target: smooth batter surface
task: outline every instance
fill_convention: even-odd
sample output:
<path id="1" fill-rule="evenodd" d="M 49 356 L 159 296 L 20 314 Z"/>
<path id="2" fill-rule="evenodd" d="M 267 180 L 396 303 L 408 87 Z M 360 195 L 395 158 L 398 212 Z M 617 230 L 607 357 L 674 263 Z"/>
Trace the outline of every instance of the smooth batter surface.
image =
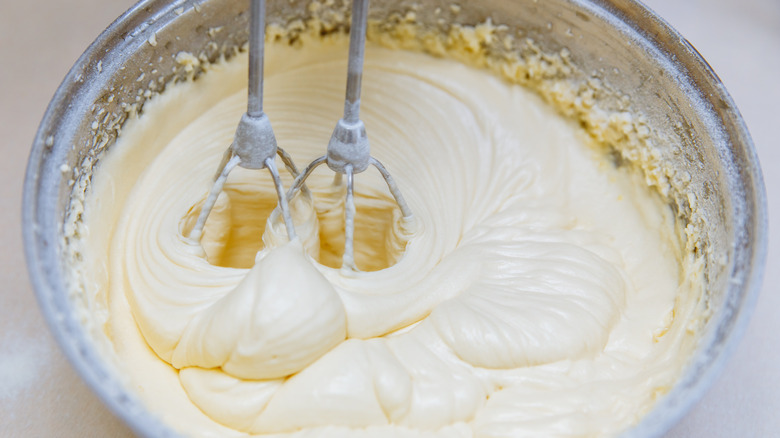
<path id="1" fill-rule="evenodd" d="M 299 436 L 597 436 L 614 434 L 637 421 L 675 382 L 693 344 L 685 323 L 694 310 L 671 211 L 634 178 L 617 170 L 586 144 L 585 135 L 527 90 L 476 69 L 451 61 L 370 46 L 367 51 L 362 112 L 374 154 L 392 172 L 416 217 L 405 224 L 381 178 L 371 170 L 357 176 L 356 262 L 363 272 L 347 275 L 338 269 L 343 245 L 343 189 L 324 166 L 309 179 L 314 201 L 301 195 L 292 203 L 299 239 L 290 243 L 273 209 L 277 200 L 266 172 L 234 170 L 198 245 L 187 238 L 220 159 L 245 108 L 245 62 L 236 61 L 214 67 L 199 80 L 169 90 L 128 125 L 95 174 L 85 214 L 90 268 L 96 291 L 107 285 L 105 330 L 128 376 L 128 382 L 162 418 L 191 435 L 292 434 Z M 265 107 L 280 143 L 301 167 L 323 153 L 343 105 L 347 39 L 338 36 L 296 47 L 270 45 L 266 62 Z"/>

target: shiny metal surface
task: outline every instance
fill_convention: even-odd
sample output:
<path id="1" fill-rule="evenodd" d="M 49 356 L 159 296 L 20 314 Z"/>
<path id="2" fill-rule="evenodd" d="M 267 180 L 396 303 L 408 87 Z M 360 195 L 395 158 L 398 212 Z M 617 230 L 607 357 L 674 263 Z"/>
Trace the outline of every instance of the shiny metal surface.
<path id="1" fill-rule="evenodd" d="M 567 47 L 580 70 L 603 80 L 615 93 L 605 102 L 619 108 L 621 95 L 631 96 L 631 110 L 643 114 L 659 137 L 658 145 L 665 158 L 692 177 L 686 189 L 697 194 L 709 220 L 706 240 L 709 252 L 726 256 L 723 264 L 708 260 L 707 271 L 711 307 L 717 310 L 709 322 L 701 347 L 678 384 L 641 423 L 624 434 L 627 438 L 660 436 L 702 395 L 734 347 L 746 325 L 758 291 L 766 254 L 766 199 L 760 171 L 751 139 L 733 102 L 712 70 L 682 37 L 639 4 L 623 0 L 589 2 L 556 0 L 542 2 L 490 0 L 463 4 L 460 12 L 451 16 L 448 1 L 425 1 L 417 17 L 433 23 L 434 9 L 441 6 L 448 20 L 473 25 L 491 17 L 492 22 L 522 29 L 523 35 L 534 39 L 547 52 Z M 63 276 L 62 224 L 70 203 L 70 188 L 59 167 L 66 163 L 77 172 L 93 164 L 102 149 L 109 148 L 127 114 L 122 104 L 142 110 L 148 83 L 136 81 L 141 72 L 151 78 L 162 77 L 155 89 L 161 92 L 170 81 L 184 80 L 188 74 L 173 59 L 181 50 L 201 54 L 206 62 L 230 55 L 247 40 L 248 4 L 217 0 L 205 2 L 181 1 L 172 2 L 148 1 L 139 3 L 108 28 L 76 63 L 55 95 L 40 126 L 29 161 L 23 201 L 24 242 L 30 275 L 43 313 L 62 348 L 80 374 L 109 407 L 142 436 L 177 436 L 173 431 L 145 409 L 133 393 L 127 391 L 76 318 Z M 306 15 L 303 1 L 279 1 L 268 3 L 269 21 L 279 23 L 292 14 Z M 411 2 L 374 1 L 370 15 L 374 19 L 405 7 Z M 672 193 L 679 201 L 674 208 L 685 218 L 685 193 Z M 209 34 L 209 29 L 221 26 L 223 31 Z M 104 113 L 117 116 L 103 120 Z"/>

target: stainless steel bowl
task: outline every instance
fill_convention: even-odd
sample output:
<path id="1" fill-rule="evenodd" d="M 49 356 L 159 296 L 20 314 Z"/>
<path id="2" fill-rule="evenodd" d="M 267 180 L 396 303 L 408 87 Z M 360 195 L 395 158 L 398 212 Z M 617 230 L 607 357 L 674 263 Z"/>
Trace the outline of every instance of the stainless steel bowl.
<path id="1" fill-rule="evenodd" d="M 699 250 L 705 262 L 706 298 L 713 313 L 707 322 L 700 344 L 678 383 L 639 424 L 622 434 L 626 437 L 657 437 L 670 428 L 704 393 L 723 366 L 745 328 L 758 293 L 766 256 L 766 200 L 759 164 L 746 126 L 722 83 L 698 53 L 684 38 L 640 4 L 629 0 L 532 0 L 468 2 L 453 10 L 447 0 L 413 1 L 373 0 L 371 18 L 381 19 L 415 6 L 418 20 L 433 27 L 480 23 L 489 18 L 493 23 L 506 25 L 508 30 L 534 40 L 543 51 L 553 53 L 567 47 L 582 79 L 595 76 L 611 90 L 601 103 L 606 107 L 628 106 L 632 112 L 643 115 L 655 136 L 662 161 L 669 164 L 674 175 L 688 175 L 681 181 L 673 180 L 669 199 L 683 226 L 695 208 L 706 218 Z M 23 200 L 24 243 L 30 275 L 44 316 L 71 363 L 101 399 L 139 435 L 151 437 L 179 436 L 129 392 L 86 328 L 79 322 L 76 299 L 69 293 L 65 278 L 69 267 L 63 243 L 65 217 L 73 214 L 72 185 L 89 184 L 88 170 L 113 143 L 129 112 L 141 110 L 148 97 L 189 74 L 173 59 L 181 50 L 199 54 L 206 63 L 230 56 L 247 40 L 248 2 L 224 0 L 182 1 L 148 0 L 140 2 L 107 28 L 79 59 L 56 92 L 38 130 L 27 169 Z M 283 24 L 310 13 L 305 0 L 279 0 L 268 2 L 269 22 Z M 687 193 L 695 193 L 698 201 L 694 209 L 687 200 Z M 208 31 L 222 26 L 222 32 Z"/>

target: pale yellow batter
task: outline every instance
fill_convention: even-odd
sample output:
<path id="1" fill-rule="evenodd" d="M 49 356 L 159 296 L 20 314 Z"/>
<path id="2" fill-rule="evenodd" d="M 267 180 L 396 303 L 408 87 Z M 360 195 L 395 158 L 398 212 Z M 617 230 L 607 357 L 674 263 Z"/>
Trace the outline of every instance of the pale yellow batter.
<path id="1" fill-rule="evenodd" d="M 96 170 L 86 206 L 86 274 L 97 292 L 96 308 L 104 308 L 104 327 L 129 383 L 156 413 L 183 433 L 199 436 L 239 436 L 245 433 L 302 436 L 433 436 L 494 437 L 611 435 L 636 422 L 675 382 L 694 342 L 686 323 L 696 309 L 672 213 L 639 179 L 616 169 L 587 143 L 585 134 L 524 88 L 455 61 L 368 46 L 363 88 L 362 116 L 375 154 L 391 171 L 415 214 L 412 222 L 404 222 L 382 179 L 371 170 L 356 176 L 357 205 L 356 260 L 361 272 L 348 275 L 339 269 L 343 239 L 343 189 L 324 166 L 309 179 L 313 200 L 301 195 L 292 202 L 299 239 L 290 243 L 274 209 L 275 193 L 267 172 L 234 170 L 205 230 L 202 246 L 187 237 L 245 106 L 245 58 L 212 67 L 199 81 L 176 86 L 145 107 L 145 115 L 127 124 L 120 139 Z M 265 105 L 279 141 L 301 167 L 323 153 L 343 104 L 347 38 L 338 35 L 322 40 L 306 40 L 301 48 L 273 44 L 267 47 Z"/>

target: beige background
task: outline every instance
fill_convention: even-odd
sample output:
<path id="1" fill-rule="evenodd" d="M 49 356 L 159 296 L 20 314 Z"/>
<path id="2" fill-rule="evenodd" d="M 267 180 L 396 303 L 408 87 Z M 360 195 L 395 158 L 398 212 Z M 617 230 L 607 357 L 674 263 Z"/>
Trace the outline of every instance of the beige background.
<path id="1" fill-rule="evenodd" d="M 59 83 L 78 56 L 102 30 L 134 2 L 127 0 L 39 0 L 17 1 L 4 0 L 0 7 L 0 147 L 3 158 L 0 162 L 0 232 L 2 236 L 0 258 L 0 437 L 130 437 L 130 431 L 106 409 L 73 371 L 54 342 L 38 310 L 24 267 L 21 241 L 20 206 L 24 170 L 35 131 L 48 102 Z M 776 85 L 780 69 L 780 0 L 647 0 L 647 4 L 686 36 L 714 68 L 734 97 L 753 135 L 763 167 L 770 201 L 770 248 L 767 275 L 755 315 L 737 352 L 707 396 L 668 436 L 673 437 L 780 437 L 780 295 L 777 290 L 780 283 L 780 160 L 780 144 L 777 133 L 780 120 L 780 86 Z"/>

